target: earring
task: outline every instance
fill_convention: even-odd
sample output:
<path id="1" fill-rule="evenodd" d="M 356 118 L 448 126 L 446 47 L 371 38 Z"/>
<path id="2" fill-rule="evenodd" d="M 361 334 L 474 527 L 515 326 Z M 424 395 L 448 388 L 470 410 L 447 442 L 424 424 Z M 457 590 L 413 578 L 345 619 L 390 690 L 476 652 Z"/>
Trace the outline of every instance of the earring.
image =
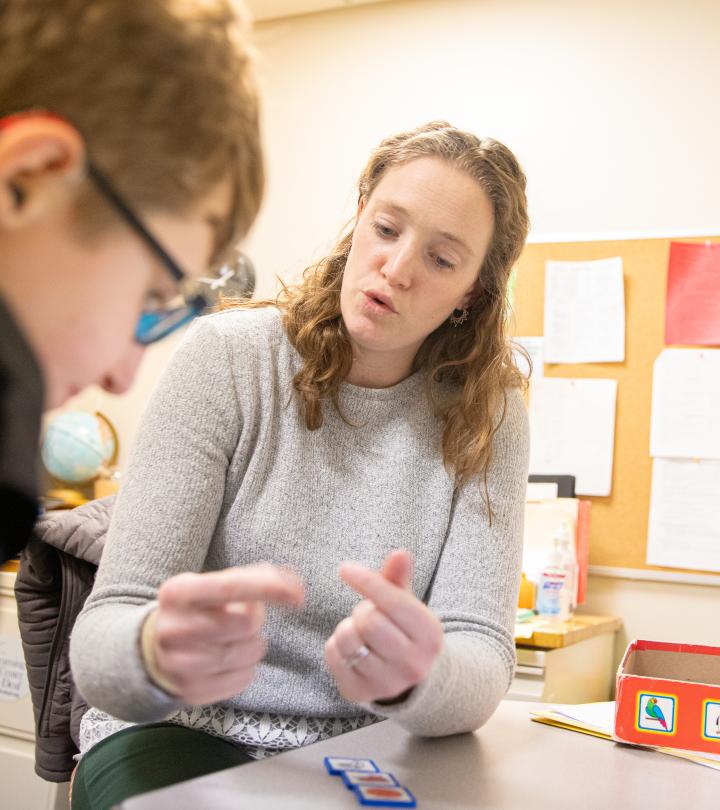
<path id="1" fill-rule="evenodd" d="M 469 312 L 468 308 L 464 308 L 460 309 L 455 309 L 449 318 L 449 322 L 454 327 L 458 326 L 465 322 L 468 318 Z"/>

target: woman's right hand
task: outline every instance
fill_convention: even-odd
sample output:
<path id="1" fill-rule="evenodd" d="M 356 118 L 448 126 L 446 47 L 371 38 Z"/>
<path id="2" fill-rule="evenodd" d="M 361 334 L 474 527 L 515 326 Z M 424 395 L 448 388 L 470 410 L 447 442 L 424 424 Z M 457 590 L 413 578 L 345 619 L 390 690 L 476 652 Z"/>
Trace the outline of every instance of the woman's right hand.
<path id="1" fill-rule="evenodd" d="M 146 619 L 142 632 L 142 646 L 147 670 L 154 681 L 186 703 L 196 705 L 205 704 L 229 698 L 245 689 L 253 679 L 256 666 L 265 655 L 266 645 L 261 633 L 265 618 L 265 602 L 296 607 L 303 603 L 303 587 L 296 574 L 269 564 L 258 564 L 198 574 L 184 573 L 170 578 L 158 590 L 158 606 Z"/>

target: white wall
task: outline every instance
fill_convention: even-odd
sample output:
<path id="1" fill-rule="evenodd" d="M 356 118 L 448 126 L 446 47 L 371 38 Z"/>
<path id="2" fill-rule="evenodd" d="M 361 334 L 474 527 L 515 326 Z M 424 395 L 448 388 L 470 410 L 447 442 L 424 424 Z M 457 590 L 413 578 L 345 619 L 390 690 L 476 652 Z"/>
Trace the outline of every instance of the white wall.
<path id="1" fill-rule="evenodd" d="M 713 0 L 606 2 L 567 0 L 405 0 L 281 20 L 258 25 L 269 185 L 265 206 L 247 246 L 259 272 L 258 294 L 273 294 L 276 274 L 291 279 L 309 262 L 320 257 L 355 208 L 355 181 L 371 149 L 385 135 L 436 118 L 503 140 L 517 153 L 527 171 L 534 239 L 578 238 L 588 234 L 720 234 L 720 47 L 720 4 Z M 615 581 L 592 577 L 586 610 L 623 615 L 629 636 L 718 642 L 718 632 L 708 617 L 716 614 L 720 590 L 707 587 Z M 117 422 L 126 450 L 132 440 L 141 408 L 171 347 L 154 348 L 132 393 L 115 399 L 91 393 L 80 399 L 107 412 Z"/>
<path id="2" fill-rule="evenodd" d="M 588 582 L 587 600 L 581 612 L 602 615 L 617 615 L 623 618 L 623 628 L 615 637 L 615 667 L 619 664 L 628 642 L 634 639 L 643 639 L 720 645 L 720 635 L 714 619 L 717 615 L 720 602 L 720 589 L 716 586 L 688 585 L 637 581 L 590 576 Z"/>
<path id="3" fill-rule="evenodd" d="M 720 6 L 715 0 L 606 2 L 577 2 L 573 0 L 409 0 L 267 23 L 258 28 L 265 104 L 265 137 L 269 159 L 270 191 L 250 247 L 266 279 L 261 289 L 271 291 L 273 274 L 289 275 L 319 253 L 354 209 L 356 179 L 371 149 L 384 136 L 437 117 L 504 141 L 518 154 L 528 173 L 533 239 L 596 233 L 678 232 L 720 232 L 720 209 L 716 192 L 720 171 L 720 113 L 718 109 Z"/>

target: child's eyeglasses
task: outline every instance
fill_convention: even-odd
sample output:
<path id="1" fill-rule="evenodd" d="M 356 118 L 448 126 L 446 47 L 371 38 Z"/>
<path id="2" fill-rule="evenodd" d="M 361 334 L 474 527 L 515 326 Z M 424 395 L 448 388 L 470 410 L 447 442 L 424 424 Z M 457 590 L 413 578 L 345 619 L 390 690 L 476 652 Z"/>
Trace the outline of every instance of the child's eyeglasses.
<path id="1" fill-rule="evenodd" d="M 87 167 L 88 175 L 100 192 L 156 256 L 178 285 L 183 300 L 178 306 L 162 307 L 141 313 L 135 331 L 135 340 L 142 345 L 147 345 L 160 340 L 183 326 L 208 309 L 210 302 L 201 289 L 201 284 L 207 281 L 195 281 L 185 272 L 151 233 L 102 172 L 88 159 Z M 223 286 L 233 274 L 232 270 L 224 269 L 221 276 L 210 281 L 214 287 Z"/>

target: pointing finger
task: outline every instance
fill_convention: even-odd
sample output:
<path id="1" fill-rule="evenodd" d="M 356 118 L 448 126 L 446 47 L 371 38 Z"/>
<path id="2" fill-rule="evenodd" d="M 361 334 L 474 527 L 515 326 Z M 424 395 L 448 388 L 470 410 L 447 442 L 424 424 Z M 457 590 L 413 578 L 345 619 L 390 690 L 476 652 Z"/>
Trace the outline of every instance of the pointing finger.
<path id="1" fill-rule="evenodd" d="M 291 572 L 269 564 L 257 564 L 198 574 L 188 573 L 175 576 L 162 585 L 157 596 L 160 602 L 178 608 L 216 608 L 238 602 L 259 601 L 295 606 L 300 606 L 304 597 L 302 584 L 296 575 Z"/>

